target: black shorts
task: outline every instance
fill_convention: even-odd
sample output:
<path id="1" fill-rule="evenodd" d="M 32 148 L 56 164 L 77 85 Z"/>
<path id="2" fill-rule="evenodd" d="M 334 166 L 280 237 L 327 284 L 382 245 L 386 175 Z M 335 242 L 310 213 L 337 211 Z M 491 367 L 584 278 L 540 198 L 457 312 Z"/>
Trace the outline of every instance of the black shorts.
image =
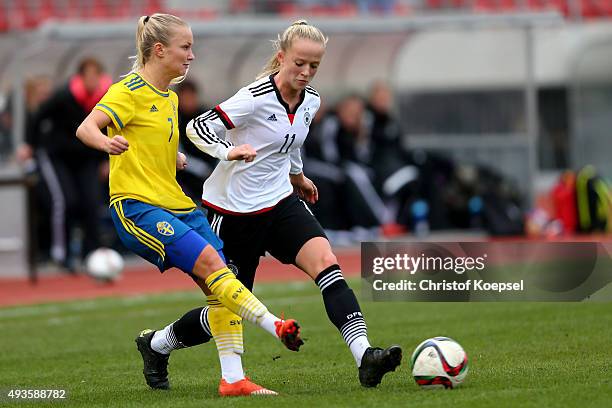
<path id="1" fill-rule="evenodd" d="M 213 230 L 224 242 L 223 252 L 227 260 L 228 265 L 247 288 L 252 289 L 259 258 L 267 252 L 284 264 L 295 264 L 295 260 L 299 251 L 306 242 L 315 237 L 327 238 L 321 226 L 304 201 L 293 194 L 278 203 L 274 208 L 262 213 L 233 215 L 204 205 L 208 212 L 207 216 Z"/>

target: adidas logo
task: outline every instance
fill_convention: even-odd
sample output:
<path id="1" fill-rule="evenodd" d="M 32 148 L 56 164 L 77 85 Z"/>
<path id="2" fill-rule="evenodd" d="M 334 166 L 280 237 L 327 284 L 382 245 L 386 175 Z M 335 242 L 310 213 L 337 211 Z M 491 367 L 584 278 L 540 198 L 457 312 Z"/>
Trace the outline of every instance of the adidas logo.
<path id="1" fill-rule="evenodd" d="M 273 114 L 266 119 L 269 121 L 277 121 L 277 119 L 275 115 L 276 114 Z"/>
<path id="2" fill-rule="evenodd" d="M 150 112 L 158 112 L 158 108 L 154 105 L 153 104 L 150 110 Z"/>

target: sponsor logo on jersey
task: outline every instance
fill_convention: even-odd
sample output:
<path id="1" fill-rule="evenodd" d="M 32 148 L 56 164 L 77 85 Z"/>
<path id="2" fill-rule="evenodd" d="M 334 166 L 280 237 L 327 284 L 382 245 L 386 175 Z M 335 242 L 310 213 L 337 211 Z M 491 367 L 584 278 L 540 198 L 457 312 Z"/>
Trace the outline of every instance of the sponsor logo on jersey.
<path id="1" fill-rule="evenodd" d="M 277 121 L 277 119 L 275 115 L 276 114 L 274 114 L 270 115 L 267 119 L 269 121 Z"/>
<path id="2" fill-rule="evenodd" d="M 154 105 L 152 105 L 151 109 L 150 107 L 150 112 L 157 112 L 159 111 L 157 107 Z"/>
<path id="3" fill-rule="evenodd" d="M 160 234 L 166 236 L 170 236 L 174 235 L 174 230 L 171 224 L 166 221 L 161 221 L 156 224 L 157 230 Z"/>
<path id="4" fill-rule="evenodd" d="M 305 112 L 304 117 L 304 122 L 306 126 L 309 126 L 311 122 L 311 116 L 309 112 Z"/>

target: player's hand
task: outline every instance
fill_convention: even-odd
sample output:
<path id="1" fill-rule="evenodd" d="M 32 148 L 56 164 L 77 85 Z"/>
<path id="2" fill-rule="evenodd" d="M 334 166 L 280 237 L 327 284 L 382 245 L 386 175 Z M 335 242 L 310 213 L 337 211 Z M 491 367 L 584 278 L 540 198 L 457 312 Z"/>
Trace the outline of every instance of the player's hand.
<path id="1" fill-rule="evenodd" d="M 177 152 L 176 167 L 177 170 L 184 170 L 187 166 L 187 159 L 186 155 L 180 152 Z"/>
<path id="2" fill-rule="evenodd" d="M 313 181 L 303 175 L 303 173 L 296 175 L 290 175 L 290 179 L 293 186 L 299 197 L 308 202 L 312 204 L 316 203 L 318 200 L 318 191 L 316 186 Z"/>
<path id="3" fill-rule="evenodd" d="M 251 162 L 256 158 L 257 153 L 253 147 L 248 144 L 244 144 L 235 147 L 229 152 L 228 156 L 228 160 L 243 160 L 247 163 Z"/>
<path id="4" fill-rule="evenodd" d="M 19 163 L 24 163 L 29 160 L 33 158 L 34 154 L 32 146 L 28 144 L 22 144 L 16 149 L 15 156 Z"/>
<path id="5" fill-rule="evenodd" d="M 107 138 L 106 143 L 104 147 L 104 151 L 111 155 L 119 155 L 123 153 L 128 150 L 129 144 L 127 140 L 122 136 L 118 135 L 111 138 Z"/>

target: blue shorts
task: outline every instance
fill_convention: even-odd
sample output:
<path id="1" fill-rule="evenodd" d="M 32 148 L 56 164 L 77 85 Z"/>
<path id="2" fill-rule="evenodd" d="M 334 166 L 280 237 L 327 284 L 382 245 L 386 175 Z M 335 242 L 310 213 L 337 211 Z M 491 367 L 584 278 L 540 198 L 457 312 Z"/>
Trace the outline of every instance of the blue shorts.
<path id="1" fill-rule="evenodd" d="M 194 263 L 204 247 L 210 244 L 219 254 L 223 258 L 222 250 L 223 243 L 212 230 L 203 212 L 198 209 L 188 212 L 175 212 L 131 199 L 126 199 L 115 202 L 110 206 L 111 214 L 115 227 L 121 240 L 126 247 L 158 267 L 161 272 L 175 266 L 191 275 Z"/>

